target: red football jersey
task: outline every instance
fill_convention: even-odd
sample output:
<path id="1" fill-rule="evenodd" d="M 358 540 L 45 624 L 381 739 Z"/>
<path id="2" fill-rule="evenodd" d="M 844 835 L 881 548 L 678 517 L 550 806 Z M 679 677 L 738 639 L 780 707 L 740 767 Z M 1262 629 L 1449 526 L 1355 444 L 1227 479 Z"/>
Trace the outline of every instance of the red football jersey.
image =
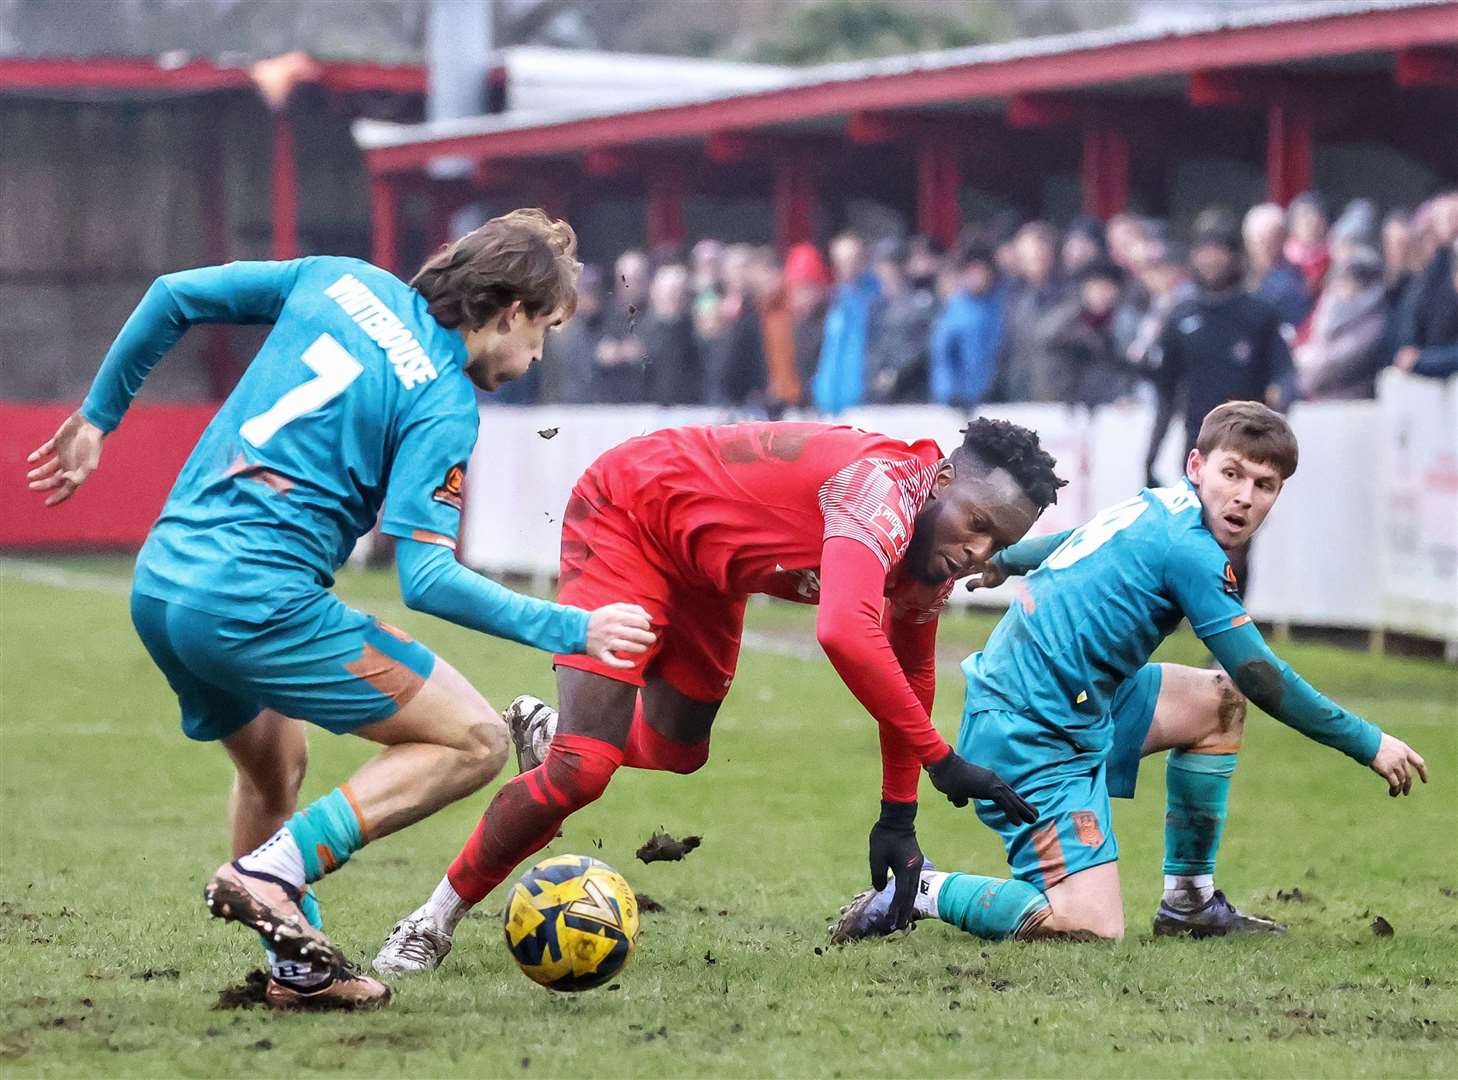
<path id="1" fill-rule="evenodd" d="M 729 594 L 763 593 L 812 604 L 819 599 L 818 571 L 823 544 L 831 537 L 850 537 L 870 547 L 887 571 L 887 594 L 898 617 L 925 620 L 937 614 L 954 582 L 936 588 L 923 585 L 899 573 L 916 517 L 930 490 L 942 453 L 932 440 L 906 443 L 850 427 L 810 423 L 764 422 L 667 429 L 627 441 L 598 459 L 587 475 L 604 501 L 628 510 L 659 546 L 647 555 L 682 580 Z"/>

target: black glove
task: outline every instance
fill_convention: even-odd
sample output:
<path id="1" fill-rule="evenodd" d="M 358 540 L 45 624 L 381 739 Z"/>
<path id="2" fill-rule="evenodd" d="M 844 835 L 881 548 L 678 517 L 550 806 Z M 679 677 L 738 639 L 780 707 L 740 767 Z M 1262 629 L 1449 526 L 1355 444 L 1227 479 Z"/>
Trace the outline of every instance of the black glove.
<path id="1" fill-rule="evenodd" d="M 1014 824 L 1031 824 L 1037 820 L 1039 814 L 992 771 L 969 763 L 954 752 L 949 752 L 946 757 L 926 768 L 933 785 L 957 807 L 964 807 L 972 799 L 990 800 L 995 803 Z"/>
<path id="2" fill-rule="evenodd" d="M 924 858 L 917 841 L 914 826 L 917 803 L 890 803 L 883 800 L 880 818 L 871 830 L 869 840 L 869 856 L 872 886 L 879 891 L 887 884 L 888 872 L 895 878 L 895 890 L 890 909 L 891 931 L 898 930 L 910 924 Z"/>

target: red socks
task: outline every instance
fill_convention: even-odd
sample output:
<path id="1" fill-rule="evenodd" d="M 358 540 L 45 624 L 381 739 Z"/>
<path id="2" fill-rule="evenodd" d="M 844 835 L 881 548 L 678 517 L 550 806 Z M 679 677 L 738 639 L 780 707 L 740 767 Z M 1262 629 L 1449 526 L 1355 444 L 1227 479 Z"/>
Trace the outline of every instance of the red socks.
<path id="1" fill-rule="evenodd" d="M 615 770 L 624 760 L 623 751 L 604 741 L 580 735 L 557 734 L 542 765 L 509 781 L 499 790 L 468 841 L 446 873 L 454 892 L 469 903 L 478 903 L 529 856 L 542 848 L 554 838 L 562 822 L 572 813 L 600 797 Z"/>
<path id="2" fill-rule="evenodd" d="M 447 877 L 458 896 L 472 904 L 480 902 L 526 858 L 549 844 L 568 815 L 599 798 L 619 764 L 646 770 L 691 773 L 705 765 L 709 751 L 708 739 L 691 745 L 665 737 L 646 724 L 639 699 L 625 748 L 620 751 L 609 743 L 583 735 L 557 734 L 542 765 L 507 782 L 496 794 L 474 832 L 448 870 Z"/>
<path id="3" fill-rule="evenodd" d="M 686 774 L 694 772 L 706 763 L 709 753 L 709 740 L 691 744 L 676 741 L 657 732 L 644 720 L 641 696 L 636 704 L 632 723 L 623 753 L 622 764 L 643 770 L 664 771 Z"/>

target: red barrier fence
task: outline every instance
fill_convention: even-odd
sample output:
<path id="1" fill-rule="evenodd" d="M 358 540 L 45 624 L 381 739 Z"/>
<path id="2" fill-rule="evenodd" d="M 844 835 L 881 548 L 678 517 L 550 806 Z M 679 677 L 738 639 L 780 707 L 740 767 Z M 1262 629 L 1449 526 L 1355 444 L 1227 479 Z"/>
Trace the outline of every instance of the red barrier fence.
<path id="1" fill-rule="evenodd" d="M 134 405 L 117 431 L 107 437 L 101 467 L 65 505 L 44 508 L 42 496 L 26 488 L 26 456 L 55 431 L 75 405 L 0 402 L 0 549 L 75 547 L 138 547 L 155 520 L 184 461 L 219 405 L 215 403 Z"/>

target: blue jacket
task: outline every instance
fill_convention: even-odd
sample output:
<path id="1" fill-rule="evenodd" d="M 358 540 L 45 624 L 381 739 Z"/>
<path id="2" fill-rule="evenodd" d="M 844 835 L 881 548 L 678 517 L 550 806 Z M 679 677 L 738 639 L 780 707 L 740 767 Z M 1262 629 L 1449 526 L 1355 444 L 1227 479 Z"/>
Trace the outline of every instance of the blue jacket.
<path id="1" fill-rule="evenodd" d="M 930 344 L 930 396 L 935 403 L 969 406 L 979 403 L 988 393 L 996 376 L 1004 329 L 1004 291 L 1000 286 L 980 295 L 974 295 L 962 289 L 954 293 L 933 325 Z"/>
<path id="2" fill-rule="evenodd" d="M 1315 301 L 1300 270 L 1283 259 L 1266 271 L 1254 289 L 1255 294 L 1269 303 L 1275 308 L 1283 323 L 1295 327 L 1300 325 L 1310 313 Z"/>
<path id="3" fill-rule="evenodd" d="M 825 413 L 834 414 L 861 403 L 864 397 L 865 377 L 864 365 L 871 309 L 879 294 L 879 283 L 868 271 L 855 281 L 837 286 L 826 315 L 823 341 L 818 366 L 811 384 L 812 399 L 816 408 Z"/>

